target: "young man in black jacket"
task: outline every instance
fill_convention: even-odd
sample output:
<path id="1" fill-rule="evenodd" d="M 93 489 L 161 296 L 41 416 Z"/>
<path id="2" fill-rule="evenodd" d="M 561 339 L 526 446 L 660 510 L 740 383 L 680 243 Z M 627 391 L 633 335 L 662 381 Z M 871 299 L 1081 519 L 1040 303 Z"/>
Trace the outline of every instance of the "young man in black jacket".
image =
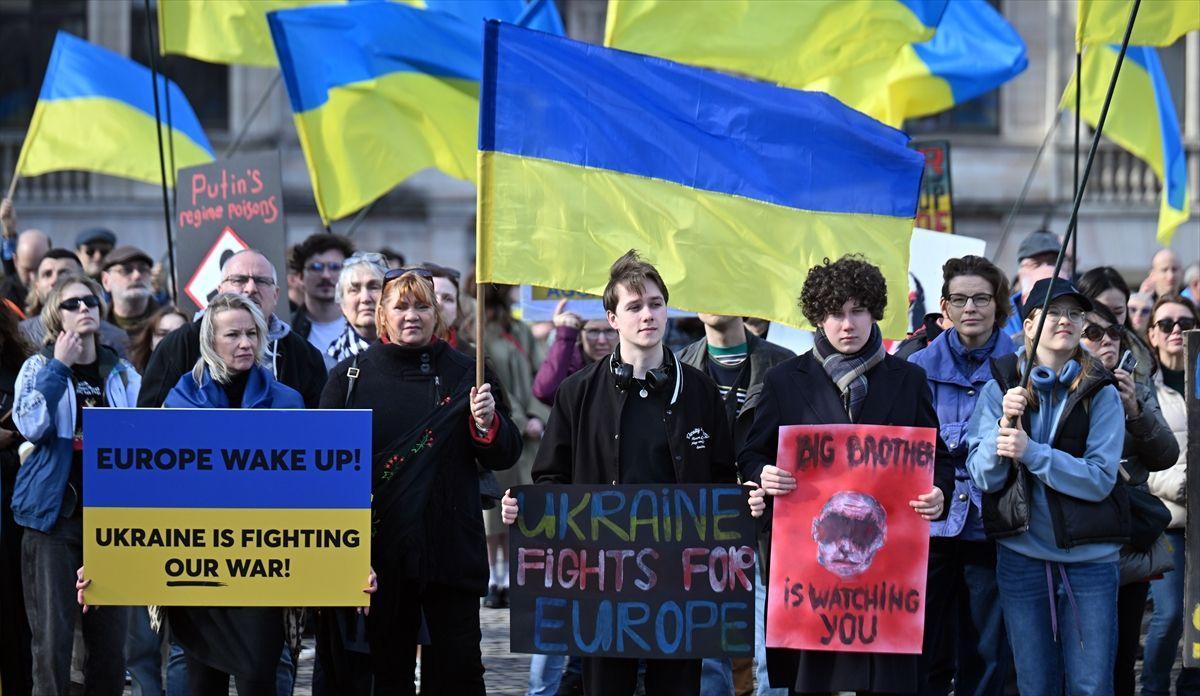
<path id="1" fill-rule="evenodd" d="M 662 345 L 666 327 L 668 291 L 656 269 L 631 250 L 613 264 L 603 298 L 609 323 L 619 334 L 619 344 L 613 354 L 568 377 L 560 386 L 532 472 L 535 483 L 577 484 L 699 484 L 736 482 L 737 475 L 730 433 L 721 397 L 712 381 L 700 371 L 679 361 Z M 583 658 L 585 694 L 630 696 L 636 687 L 639 660 L 619 658 Z M 656 694 L 699 694 L 701 660 L 646 660 L 645 692 Z M 517 500 L 506 493 L 502 501 L 504 521 L 511 524 L 517 517 Z M 751 509 L 760 515 L 764 505 L 761 490 L 751 493 Z"/>
<path id="2" fill-rule="evenodd" d="M 268 318 L 268 345 L 272 374 L 282 383 L 297 390 L 303 397 L 307 408 L 317 408 L 326 378 L 324 358 L 308 341 L 291 330 L 288 324 L 278 319 L 274 314 L 279 295 L 275 269 L 267 258 L 256 250 L 245 250 L 230 256 L 222 270 L 223 279 L 217 292 L 236 292 L 246 296 L 257 304 Z M 199 357 L 200 320 L 196 320 L 176 330 L 164 338 L 153 353 L 143 376 L 137 407 L 159 408 L 170 391 L 184 374 L 190 371 Z"/>

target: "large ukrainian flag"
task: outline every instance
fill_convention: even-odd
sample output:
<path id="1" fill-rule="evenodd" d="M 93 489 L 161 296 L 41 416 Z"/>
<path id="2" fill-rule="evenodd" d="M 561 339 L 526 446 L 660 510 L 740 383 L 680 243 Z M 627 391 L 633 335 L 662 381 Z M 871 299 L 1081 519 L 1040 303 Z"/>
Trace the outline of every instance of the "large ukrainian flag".
<path id="1" fill-rule="evenodd" d="M 1142 0 L 1131 36 L 1130 45 L 1139 46 L 1169 46 L 1186 32 L 1200 29 L 1200 4 L 1195 0 Z M 1123 41 L 1133 0 L 1079 0 L 1076 36 L 1076 45 L 1118 43 Z"/>
<path id="2" fill-rule="evenodd" d="M 485 30 L 479 137 L 480 155 L 478 266 L 481 281 L 547 286 L 601 294 L 611 262 L 630 248 L 638 248 L 657 265 L 671 291 L 672 305 L 689 310 L 755 316 L 804 327 L 797 301 L 808 267 L 856 251 L 881 267 L 888 281 L 888 312 L 881 326 L 887 338 L 906 335 L 908 248 L 924 164 L 921 155 L 907 148 L 907 136 L 843 105 L 825 94 L 795 91 L 645 56 L 602 48 L 490 21 Z"/>
<path id="3" fill-rule="evenodd" d="M 1166 78 L 1154 47 L 1130 46 L 1121 70 L 1102 134 L 1147 163 L 1163 185 L 1157 238 L 1164 246 L 1169 245 L 1176 227 L 1188 220 L 1190 206 L 1187 193 L 1187 168 L 1178 118 Z M 1120 48 L 1114 45 L 1088 46 L 1083 54 L 1082 73 L 1081 118 L 1093 127 L 1097 124 Z M 1074 109 L 1076 78 L 1072 76 L 1059 107 Z"/>
<path id="4" fill-rule="evenodd" d="M 900 127 L 904 120 L 943 112 L 992 90 L 1023 72 L 1028 63 L 1025 43 L 1009 23 L 984 0 L 954 0 L 944 14 L 935 36 L 929 41 L 904 46 L 889 57 L 856 67 L 826 79 L 807 85 L 805 89 L 827 92 L 846 104 L 890 125 Z"/>
<path id="5" fill-rule="evenodd" d="M 17 175 L 34 176 L 54 171 L 71 170 L 91 171 L 157 184 L 162 182 L 150 70 L 136 62 L 60 30 L 56 37 L 37 102 L 18 160 Z M 178 86 L 159 76 L 160 109 L 165 115 L 169 98 L 172 117 L 175 162 L 178 167 L 187 167 L 212 161 L 215 155 L 190 104 Z M 168 184 L 174 185 L 174 172 L 167 168 Z M 164 138 L 169 136 L 164 122 Z"/>
<path id="6" fill-rule="evenodd" d="M 352 214 L 416 172 L 432 166 L 458 179 L 474 180 L 481 53 L 480 26 L 440 12 L 429 12 L 391 3 L 365 3 L 272 12 L 269 21 L 320 214 L 325 223 Z"/>
<path id="7" fill-rule="evenodd" d="M 162 54 L 179 54 L 214 63 L 242 64 L 273 67 L 278 63 L 267 20 L 268 12 L 320 4 L 342 4 L 348 0 L 159 0 L 157 5 L 160 46 Z M 525 26 L 559 34 L 564 33 L 561 20 L 551 0 L 535 0 L 527 5 L 523 0 L 392 0 L 416 7 L 444 12 L 472 22 L 487 18 L 520 23 Z"/>
<path id="8" fill-rule="evenodd" d="M 680 62 L 743 74 L 794 88 L 876 59 L 890 56 L 902 46 L 932 38 L 947 5 L 947 0 L 709 0 L 685 3 L 680 0 L 609 0 L 605 39 L 605 46 L 666 57 Z"/>

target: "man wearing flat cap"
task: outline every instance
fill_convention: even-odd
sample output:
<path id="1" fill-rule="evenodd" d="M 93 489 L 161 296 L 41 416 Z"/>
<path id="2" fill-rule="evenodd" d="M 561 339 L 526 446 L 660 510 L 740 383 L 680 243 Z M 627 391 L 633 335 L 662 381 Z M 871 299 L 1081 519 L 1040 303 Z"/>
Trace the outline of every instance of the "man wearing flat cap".
<path id="1" fill-rule="evenodd" d="M 75 241 L 75 251 L 86 274 L 99 282 L 105 258 L 113 249 L 116 244 L 116 235 L 110 230 L 100 227 L 95 227 L 84 230 L 77 235 Z"/>
<path id="2" fill-rule="evenodd" d="M 1041 229 L 1029 233 L 1022 241 L 1018 249 L 1018 278 L 1014 286 L 1015 291 L 1010 300 L 1014 307 L 1004 328 L 1004 334 L 1011 336 L 1022 332 L 1021 309 L 1028 294 L 1037 281 L 1051 277 L 1061 243 L 1059 236 L 1049 230 Z M 1063 279 L 1071 279 L 1073 271 L 1073 260 L 1068 253 L 1059 275 Z"/>
<path id="3" fill-rule="evenodd" d="M 102 263 L 101 284 L 111 297 L 109 321 L 123 329 L 131 338 L 143 326 L 144 322 L 157 308 L 151 285 L 151 272 L 153 261 L 149 255 L 134 246 L 120 246 L 110 251 Z"/>

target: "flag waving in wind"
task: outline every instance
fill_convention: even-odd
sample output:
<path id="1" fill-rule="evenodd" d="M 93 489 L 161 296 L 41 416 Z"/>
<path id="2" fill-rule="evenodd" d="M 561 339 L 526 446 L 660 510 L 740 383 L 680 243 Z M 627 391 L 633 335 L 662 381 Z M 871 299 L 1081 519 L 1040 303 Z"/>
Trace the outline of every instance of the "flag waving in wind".
<path id="1" fill-rule="evenodd" d="M 478 270 L 481 282 L 532 284 L 601 294 L 612 260 L 635 247 L 657 266 L 671 290 L 672 305 L 683 309 L 763 318 L 805 327 L 796 299 L 809 267 L 848 253 L 861 253 L 881 268 L 888 282 L 888 311 L 881 325 L 886 337 L 901 338 L 906 329 L 908 251 L 924 160 L 906 146 L 908 136 L 848 108 L 827 95 L 787 89 L 646 56 L 602 48 L 490 21 L 485 29 L 480 115 Z"/>
<path id="2" fill-rule="evenodd" d="M 56 37 L 37 102 L 18 160 L 17 173 L 22 176 L 34 176 L 53 171 L 74 170 L 91 171 L 157 184 L 162 180 L 158 147 L 158 137 L 150 70 L 136 62 L 60 30 Z M 189 102 L 176 84 L 159 76 L 159 102 L 165 115 L 169 98 L 174 132 L 168 133 L 164 122 L 163 138 L 173 137 L 175 163 L 182 168 L 213 161 L 214 153 Z M 174 172 L 167 166 L 168 184 L 174 185 Z"/>
<path id="3" fill-rule="evenodd" d="M 1103 135 L 1148 164 L 1163 185 L 1157 236 L 1163 246 L 1170 244 L 1175 228 L 1189 218 L 1186 159 L 1176 109 L 1156 50 L 1152 47 L 1130 46 L 1121 69 L 1105 123 Z M 1088 46 L 1082 56 L 1082 79 L 1072 78 L 1060 103 L 1060 108 L 1074 108 L 1076 84 L 1082 84 L 1080 117 L 1092 127 L 1096 127 L 1119 52 L 1119 45 Z"/>
<path id="4" fill-rule="evenodd" d="M 1133 46 L 1169 46 L 1187 31 L 1200 30 L 1200 4 L 1195 0 L 1141 0 L 1130 42 Z M 1122 42 L 1128 22 L 1133 0 L 1079 0 L 1076 33 L 1076 46 Z"/>

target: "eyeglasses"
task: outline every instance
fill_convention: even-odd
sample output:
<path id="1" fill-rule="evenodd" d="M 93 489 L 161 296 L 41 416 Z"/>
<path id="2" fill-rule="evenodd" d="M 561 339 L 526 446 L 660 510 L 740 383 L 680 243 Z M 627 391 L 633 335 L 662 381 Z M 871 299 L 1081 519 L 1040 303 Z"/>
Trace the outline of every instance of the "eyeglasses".
<path id="1" fill-rule="evenodd" d="M 617 337 L 618 332 L 616 330 L 609 328 L 607 329 L 597 328 L 585 329 L 583 333 L 586 339 L 590 341 L 596 341 L 602 338 L 605 338 L 611 341 Z"/>
<path id="2" fill-rule="evenodd" d="M 132 275 L 138 273 L 145 275 L 151 273 L 151 267 L 143 263 L 138 263 L 134 264 L 117 264 L 109 267 L 109 272 L 114 272 L 123 277 Z"/>
<path id="3" fill-rule="evenodd" d="M 343 267 L 343 262 L 312 262 L 306 265 L 307 270 L 317 273 L 328 271 L 333 273 L 337 273 L 341 271 Z"/>
<path id="4" fill-rule="evenodd" d="M 960 294 L 951 294 L 946 298 L 950 305 L 957 308 L 964 308 L 969 300 L 974 307 L 982 309 L 990 306 L 994 299 L 993 295 L 985 293 L 978 294 L 969 296 Z"/>
<path id="5" fill-rule="evenodd" d="M 387 271 L 384 277 L 385 284 L 406 274 L 412 273 L 428 281 L 432 282 L 434 276 L 429 269 L 421 267 L 402 267 Z"/>
<path id="6" fill-rule="evenodd" d="M 1193 318 L 1183 317 L 1178 319 L 1163 319 L 1156 321 L 1153 325 L 1161 332 L 1165 334 L 1172 334 L 1177 325 L 1183 333 L 1196 327 L 1196 322 Z"/>
<path id="7" fill-rule="evenodd" d="M 62 301 L 58 306 L 61 311 L 76 311 L 83 307 L 90 309 L 97 308 L 100 303 L 100 299 L 93 295 L 86 295 L 88 296 L 69 298 Z"/>
<path id="8" fill-rule="evenodd" d="M 256 286 L 270 287 L 275 285 L 275 281 L 270 277 L 253 275 L 230 275 L 225 278 L 225 282 L 236 288 L 240 289 L 247 285 L 252 279 Z"/>
<path id="9" fill-rule="evenodd" d="M 1124 335 L 1124 331 L 1123 327 L 1114 324 L 1107 327 L 1102 327 L 1097 324 L 1089 324 L 1083 330 L 1082 335 L 1085 339 L 1095 342 L 1099 342 L 1106 336 L 1110 339 L 1117 342 L 1121 341 Z"/>
<path id="10" fill-rule="evenodd" d="M 1084 321 L 1085 313 L 1082 309 L 1066 309 L 1058 307 L 1052 307 L 1047 310 L 1047 319 L 1051 322 L 1056 322 L 1060 321 L 1065 317 L 1073 324 L 1080 324 Z"/>
<path id="11" fill-rule="evenodd" d="M 377 252 L 358 252 L 345 260 L 342 267 L 344 269 L 354 265 L 358 265 L 366 263 L 380 266 L 386 268 L 387 264 L 386 259 L 383 255 Z"/>

